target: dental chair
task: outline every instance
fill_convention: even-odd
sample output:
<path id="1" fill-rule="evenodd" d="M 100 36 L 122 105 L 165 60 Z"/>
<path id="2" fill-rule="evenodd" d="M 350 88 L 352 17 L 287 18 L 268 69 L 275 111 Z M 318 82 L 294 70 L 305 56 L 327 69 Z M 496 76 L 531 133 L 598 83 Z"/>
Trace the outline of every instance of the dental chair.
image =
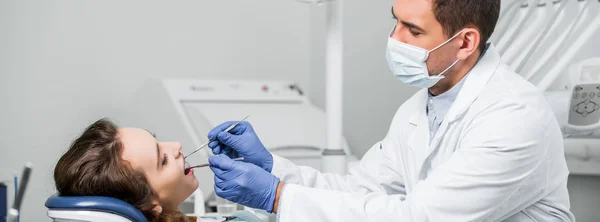
<path id="1" fill-rule="evenodd" d="M 115 198 L 94 196 L 60 196 L 54 195 L 47 199 L 45 205 L 48 209 L 48 215 L 54 222 L 75 222 L 79 221 L 100 222 L 147 222 L 147 221 L 142 213 L 134 207 L 123 201 Z"/>

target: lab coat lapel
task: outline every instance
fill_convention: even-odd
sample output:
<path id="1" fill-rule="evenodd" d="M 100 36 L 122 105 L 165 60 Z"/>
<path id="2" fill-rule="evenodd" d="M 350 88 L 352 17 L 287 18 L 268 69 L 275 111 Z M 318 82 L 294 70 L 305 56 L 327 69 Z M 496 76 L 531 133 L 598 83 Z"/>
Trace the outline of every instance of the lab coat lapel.
<path id="1" fill-rule="evenodd" d="M 427 117 L 426 112 L 426 105 L 428 97 L 426 88 L 417 92 L 416 110 L 409 119 L 409 135 L 407 143 L 409 148 L 409 151 L 415 159 L 413 160 L 417 167 L 421 166 L 423 162 L 427 156 L 426 154 L 429 149 L 429 126 Z M 420 168 L 415 169 L 419 170 Z"/>
<path id="2" fill-rule="evenodd" d="M 455 100 L 431 142 L 431 149 L 429 149 L 428 157 L 438 147 L 441 140 L 446 133 L 449 124 L 455 121 L 461 117 L 480 94 L 486 86 L 487 83 L 496 71 L 500 63 L 501 58 L 494 46 L 495 45 L 490 44 L 484 55 L 473 68 L 470 72 Z"/>

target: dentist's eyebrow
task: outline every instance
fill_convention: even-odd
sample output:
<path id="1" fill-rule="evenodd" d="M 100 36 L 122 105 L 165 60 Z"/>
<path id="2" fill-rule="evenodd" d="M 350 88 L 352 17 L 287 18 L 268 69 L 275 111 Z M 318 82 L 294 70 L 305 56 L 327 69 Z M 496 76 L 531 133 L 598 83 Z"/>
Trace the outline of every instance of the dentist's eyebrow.
<path id="1" fill-rule="evenodd" d="M 404 21 L 401 21 L 402 24 L 410 29 L 415 29 L 422 33 L 425 33 L 425 30 L 418 26 L 412 23 Z"/>
<path id="2" fill-rule="evenodd" d="M 422 28 L 413 23 L 401 20 L 400 21 L 402 24 L 410 29 L 414 29 L 422 33 L 423 33 L 427 32 Z M 393 16 L 394 19 L 398 20 L 397 16 L 394 13 L 394 9 L 392 5 L 391 10 L 391 12 Z"/>

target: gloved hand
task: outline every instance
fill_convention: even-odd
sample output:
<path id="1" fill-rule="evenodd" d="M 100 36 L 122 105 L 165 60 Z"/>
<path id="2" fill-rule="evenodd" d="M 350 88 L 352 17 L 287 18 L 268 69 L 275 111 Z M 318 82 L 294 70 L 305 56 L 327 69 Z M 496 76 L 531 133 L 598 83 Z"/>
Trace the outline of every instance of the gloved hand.
<path id="1" fill-rule="evenodd" d="M 266 210 L 268 212 L 272 213 L 278 185 L 280 181 L 278 178 L 255 165 L 238 161 L 234 161 L 225 155 L 209 156 L 210 169 L 215 173 L 214 180 L 215 183 L 214 188 L 216 194 L 221 197 L 234 202 L 253 208 Z"/>
<path id="2" fill-rule="evenodd" d="M 210 140 L 217 139 L 208 145 L 212 150 L 213 154 L 217 155 L 220 154 L 224 154 L 231 158 L 244 157 L 244 162 L 248 162 L 258 166 L 270 173 L 272 171 L 273 163 L 273 156 L 269 153 L 260 140 L 249 123 L 244 121 L 239 124 L 228 132 L 224 132 L 224 130 L 236 122 L 230 121 L 221 124 L 210 131 L 207 138 Z"/>

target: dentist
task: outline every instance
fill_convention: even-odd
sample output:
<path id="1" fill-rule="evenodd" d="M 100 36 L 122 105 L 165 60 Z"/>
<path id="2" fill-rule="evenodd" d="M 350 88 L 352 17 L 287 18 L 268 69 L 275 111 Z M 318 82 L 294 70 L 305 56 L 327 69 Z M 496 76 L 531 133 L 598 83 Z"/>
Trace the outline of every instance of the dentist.
<path id="1" fill-rule="evenodd" d="M 224 123 L 209 132 L 208 139 L 217 139 L 208 145 L 216 155 L 209 158 L 214 176 L 216 194 L 231 201 L 277 214 L 278 220 L 283 222 L 354 221 L 573 221 L 567 188 L 568 171 L 564 155 L 562 135 L 556 119 L 541 93 L 532 85 L 505 65 L 493 45 L 486 43 L 493 31 L 499 15 L 500 0 L 395 0 L 392 10 L 396 23 L 389 36 L 386 53 L 389 68 L 398 79 L 408 85 L 423 88 L 403 104 L 398 110 L 385 137 L 366 153 L 359 166 L 351 169 L 347 175 L 326 174 L 308 167 L 297 166 L 288 160 L 269 153 L 249 123 L 243 122 L 228 133 L 223 131 L 231 122 Z M 236 157 L 245 157 L 245 162 L 231 161 Z"/>

